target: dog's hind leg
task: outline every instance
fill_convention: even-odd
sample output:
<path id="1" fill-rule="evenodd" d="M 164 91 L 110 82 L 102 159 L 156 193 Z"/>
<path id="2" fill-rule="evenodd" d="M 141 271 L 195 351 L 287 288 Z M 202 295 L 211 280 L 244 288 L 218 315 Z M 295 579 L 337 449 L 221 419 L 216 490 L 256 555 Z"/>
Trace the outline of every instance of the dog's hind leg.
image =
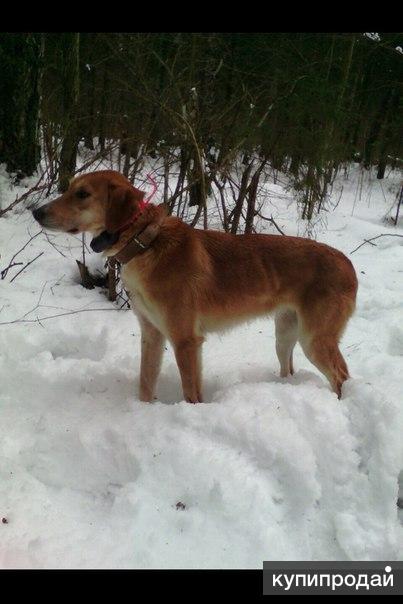
<path id="1" fill-rule="evenodd" d="M 325 299 L 301 309 L 299 320 L 299 341 L 306 356 L 328 379 L 338 397 L 341 398 L 342 386 L 349 376 L 348 367 L 339 349 L 339 341 L 354 307 L 354 300 L 339 296 L 338 299 L 331 298 Z"/>
<path id="2" fill-rule="evenodd" d="M 275 317 L 276 352 L 280 363 L 280 373 L 281 377 L 286 377 L 290 374 L 294 374 L 293 361 L 293 350 L 298 338 L 298 321 L 296 312 L 290 309 L 283 309 L 276 311 Z"/>
<path id="3" fill-rule="evenodd" d="M 332 337 L 328 337 L 319 335 L 308 338 L 301 338 L 300 342 L 306 356 L 328 379 L 339 399 L 341 398 L 343 382 L 348 379 L 349 375 L 347 365 L 339 349 L 337 340 Z"/>
<path id="4" fill-rule="evenodd" d="M 143 315 L 137 314 L 141 327 L 141 356 L 140 379 L 140 389 L 139 393 L 141 402 L 152 402 L 154 395 L 156 382 L 160 371 L 164 347 L 165 338 L 158 329 L 156 329 Z"/>

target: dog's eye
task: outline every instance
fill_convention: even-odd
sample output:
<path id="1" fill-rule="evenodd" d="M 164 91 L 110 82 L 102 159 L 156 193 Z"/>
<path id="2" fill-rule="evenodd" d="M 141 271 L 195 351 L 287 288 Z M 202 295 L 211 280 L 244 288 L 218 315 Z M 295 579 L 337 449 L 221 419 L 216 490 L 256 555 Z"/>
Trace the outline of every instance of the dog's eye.
<path id="1" fill-rule="evenodd" d="M 82 189 L 81 189 L 76 192 L 76 197 L 80 199 L 84 199 L 88 197 L 90 194 L 86 191 Z"/>

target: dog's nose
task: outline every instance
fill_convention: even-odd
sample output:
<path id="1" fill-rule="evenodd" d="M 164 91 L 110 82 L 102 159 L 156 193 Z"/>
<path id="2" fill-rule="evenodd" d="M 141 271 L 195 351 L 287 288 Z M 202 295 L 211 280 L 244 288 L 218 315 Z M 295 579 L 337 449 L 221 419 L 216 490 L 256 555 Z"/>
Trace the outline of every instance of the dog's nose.
<path id="1" fill-rule="evenodd" d="M 45 217 L 46 210 L 42 207 L 35 209 L 32 213 L 35 219 L 39 222 Z"/>

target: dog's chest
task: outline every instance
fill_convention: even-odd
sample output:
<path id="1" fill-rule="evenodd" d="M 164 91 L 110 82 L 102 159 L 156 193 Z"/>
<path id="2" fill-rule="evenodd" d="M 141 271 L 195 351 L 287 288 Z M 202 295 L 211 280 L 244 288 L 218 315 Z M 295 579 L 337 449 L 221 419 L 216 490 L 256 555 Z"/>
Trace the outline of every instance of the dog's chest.
<path id="1" fill-rule="evenodd" d="M 156 327 L 163 333 L 166 333 L 165 324 L 161 312 L 156 303 L 150 297 L 147 293 L 140 278 L 135 271 L 123 268 L 122 273 L 122 281 L 131 301 L 131 305 L 134 312 L 144 316 Z"/>

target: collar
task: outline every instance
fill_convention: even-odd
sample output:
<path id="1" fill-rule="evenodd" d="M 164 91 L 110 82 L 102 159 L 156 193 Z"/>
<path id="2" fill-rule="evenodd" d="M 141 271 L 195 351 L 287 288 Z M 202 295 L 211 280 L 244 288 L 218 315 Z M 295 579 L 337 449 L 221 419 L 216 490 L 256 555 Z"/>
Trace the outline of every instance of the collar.
<path id="1" fill-rule="evenodd" d="M 142 201 L 139 206 L 139 210 L 132 215 L 127 223 L 126 223 L 116 232 L 120 235 L 122 233 L 135 223 L 138 219 L 143 213 L 146 206 L 146 202 Z"/>
<path id="2" fill-rule="evenodd" d="M 141 232 L 136 234 L 130 238 L 124 247 L 116 254 L 109 257 L 116 260 L 123 265 L 126 264 L 136 256 L 141 254 L 147 251 L 160 232 L 160 224 L 153 222 L 147 225 Z"/>
<path id="3" fill-rule="evenodd" d="M 118 233 L 120 234 L 129 228 L 143 213 L 146 207 L 149 203 L 157 190 L 157 185 L 154 179 L 152 178 L 151 173 L 147 174 L 147 179 L 150 180 L 153 186 L 153 190 L 147 199 L 140 201 L 138 210 L 129 220 L 124 226 L 119 229 Z"/>

